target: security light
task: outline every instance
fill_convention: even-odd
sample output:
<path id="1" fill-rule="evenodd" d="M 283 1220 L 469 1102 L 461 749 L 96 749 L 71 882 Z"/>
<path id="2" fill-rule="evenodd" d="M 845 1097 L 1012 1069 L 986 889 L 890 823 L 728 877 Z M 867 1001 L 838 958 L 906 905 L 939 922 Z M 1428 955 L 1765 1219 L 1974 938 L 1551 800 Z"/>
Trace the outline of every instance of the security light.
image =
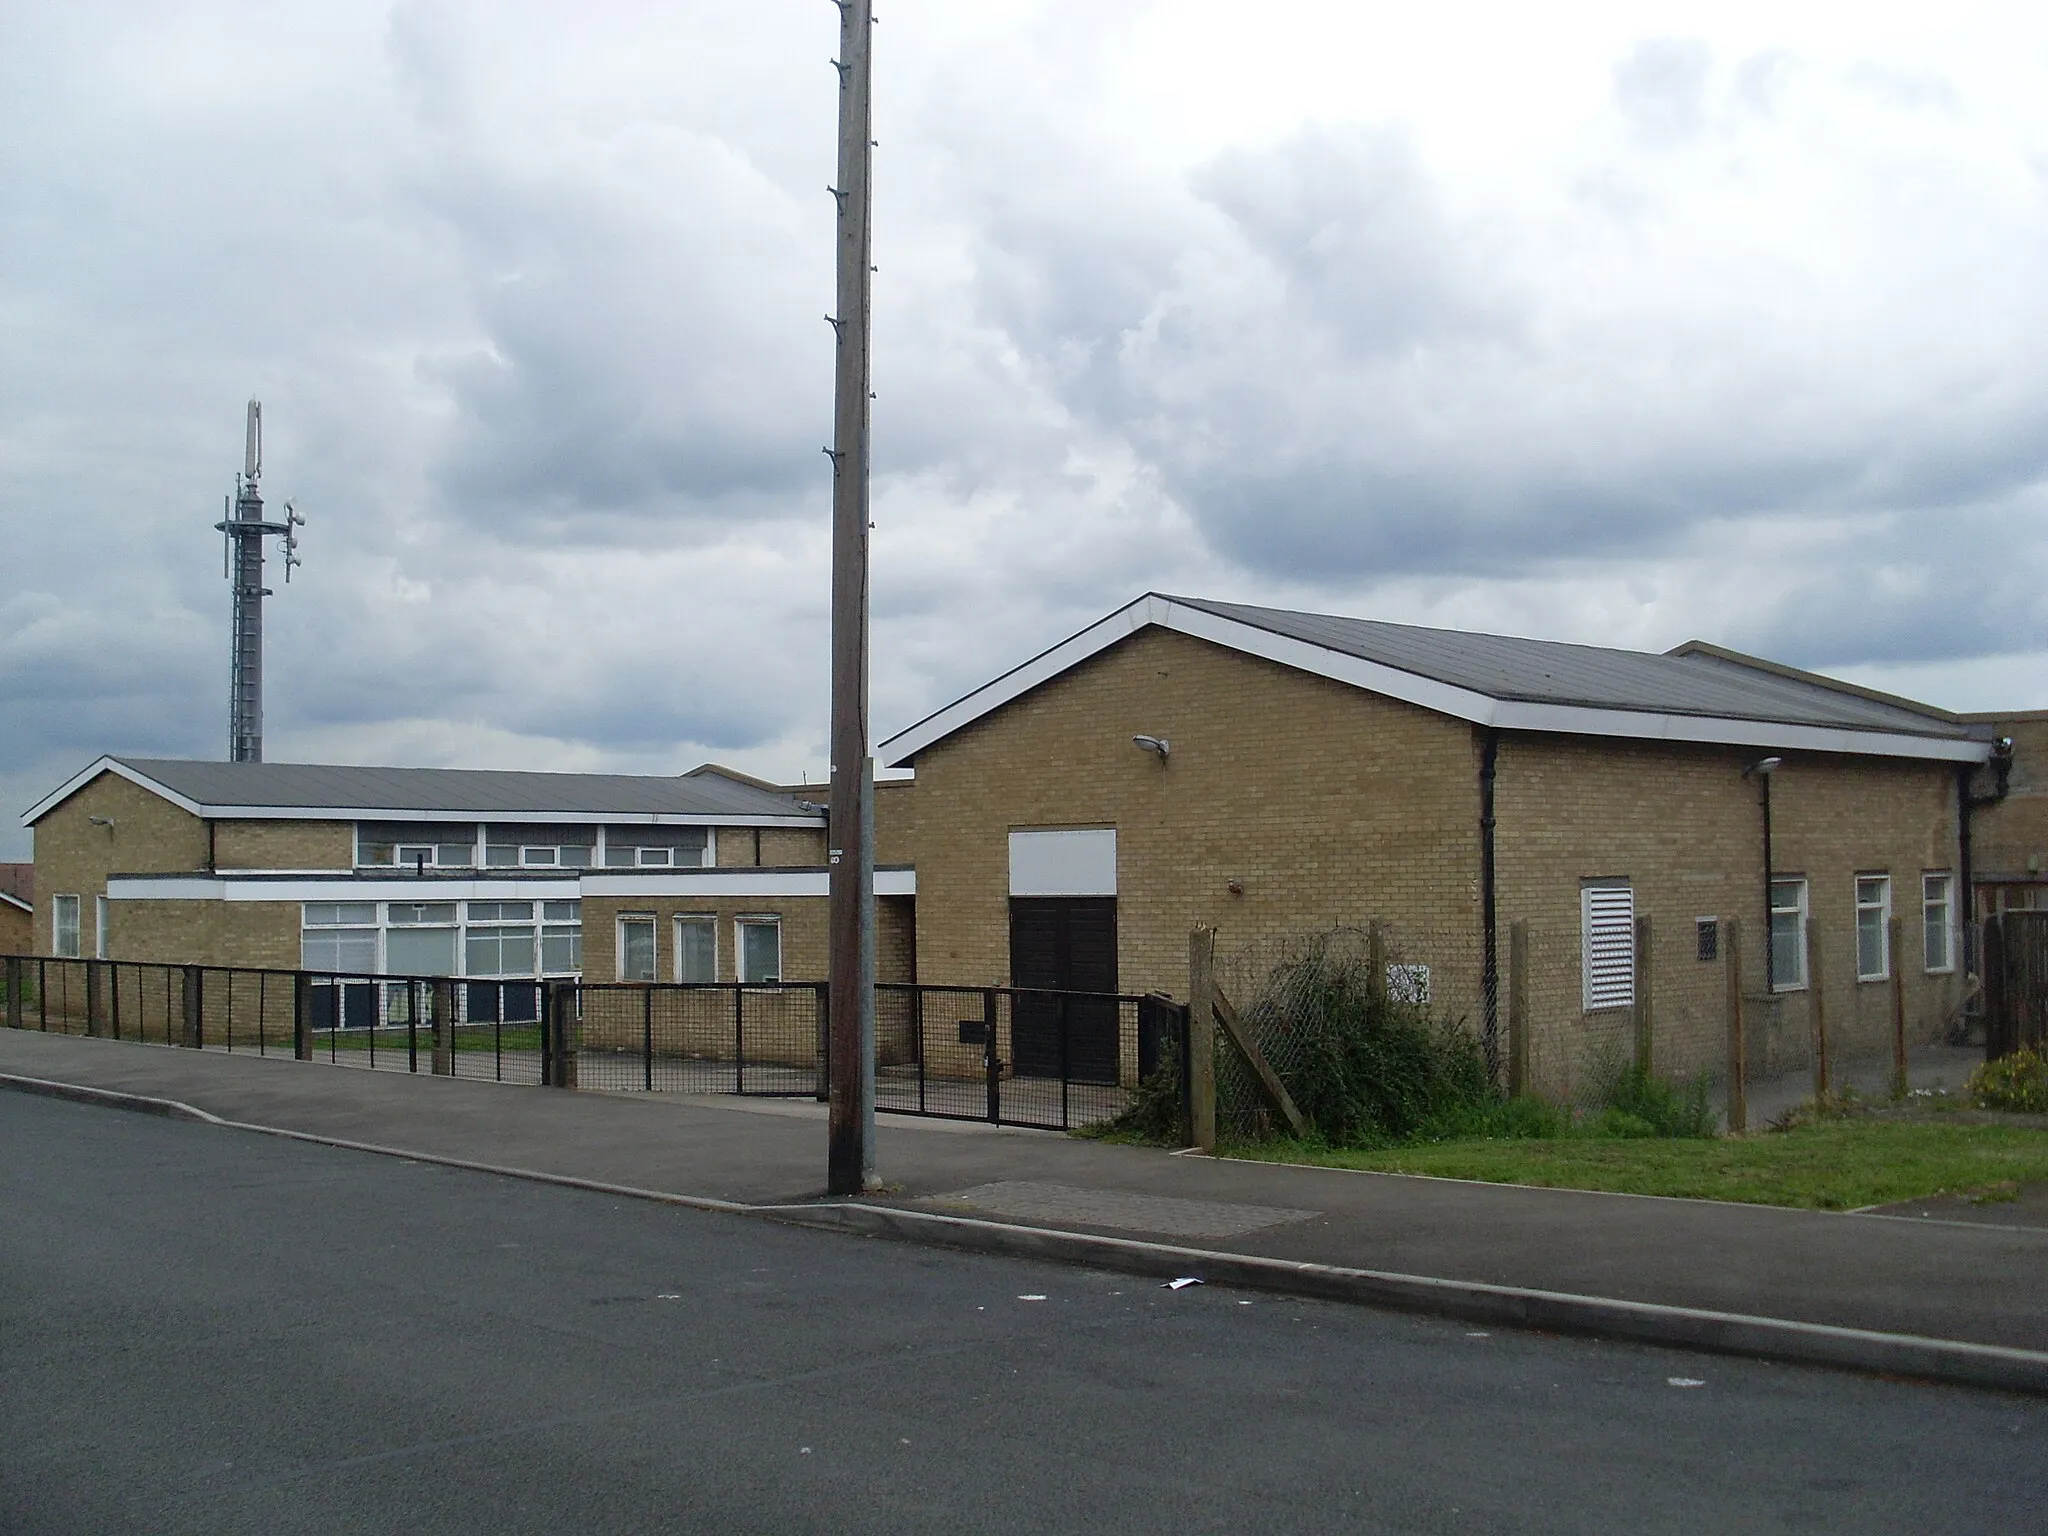
<path id="1" fill-rule="evenodd" d="M 115 825 L 114 819 L 110 817 L 98 816 L 88 816 L 89 824 L 106 827 L 112 830 Z"/>
<path id="2" fill-rule="evenodd" d="M 1166 739 L 1145 735 L 1134 735 L 1133 742 L 1140 750 L 1157 754 L 1163 764 L 1167 759 L 1170 751 L 1170 744 Z"/>
<path id="3" fill-rule="evenodd" d="M 1752 777 L 1767 777 L 1782 765 L 1782 758 L 1775 756 L 1767 756 L 1744 768 L 1742 776 L 1746 779 Z"/>

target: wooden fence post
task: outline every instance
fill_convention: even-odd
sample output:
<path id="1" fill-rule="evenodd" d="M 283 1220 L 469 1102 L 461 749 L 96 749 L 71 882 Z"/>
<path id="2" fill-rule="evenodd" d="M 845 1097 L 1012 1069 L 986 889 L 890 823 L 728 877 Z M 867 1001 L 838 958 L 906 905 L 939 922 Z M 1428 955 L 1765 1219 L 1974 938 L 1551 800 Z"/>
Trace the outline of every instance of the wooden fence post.
<path id="1" fill-rule="evenodd" d="M 86 1015 L 87 1033 L 88 1037 L 98 1037 L 103 1033 L 105 1012 L 102 1006 L 102 996 L 105 968 L 104 963 L 96 959 L 88 959 L 85 964 Z"/>
<path id="2" fill-rule="evenodd" d="M 1747 1132 L 1746 1095 L 1746 1046 L 1740 928 L 1738 920 L 1728 919 L 1722 927 L 1725 952 L 1727 1034 L 1727 1071 L 1726 1118 L 1730 1133 Z"/>
<path id="3" fill-rule="evenodd" d="M 1511 1097 L 1526 1094 L 1529 1089 L 1530 1055 L 1528 995 L 1529 933 L 1527 920 L 1516 920 L 1509 925 L 1508 1004 L 1509 1049 L 1508 1087 Z"/>
<path id="4" fill-rule="evenodd" d="M 1375 919 L 1368 923 L 1368 984 L 1369 996 L 1374 1007 L 1383 1010 L 1388 1002 L 1387 949 L 1386 926 L 1383 921 Z"/>
<path id="5" fill-rule="evenodd" d="M 1994 913 L 1983 922 L 1979 947 L 1979 973 L 1985 1029 L 1985 1056 L 1987 1061 L 1996 1060 L 2012 1051 L 2016 1042 L 2007 1038 L 2005 927 L 2002 913 Z"/>
<path id="6" fill-rule="evenodd" d="M 5 1006 L 6 1028 L 18 1030 L 23 1027 L 22 1015 L 25 987 L 25 967 L 20 957 L 8 956 L 5 962 L 4 978 L 5 982 Z"/>
<path id="7" fill-rule="evenodd" d="M 1904 1100 L 1908 1092 L 1905 991 L 1905 967 L 1900 945 L 1902 926 L 1900 918 L 1894 914 L 1888 920 L 1888 954 L 1890 961 L 1890 993 L 1892 1012 L 1893 1069 L 1890 1095 L 1896 1100 Z"/>
<path id="8" fill-rule="evenodd" d="M 1813 1084 L 1816 1105 L 1824 1105 L 1830 1097 L 1831 1084 L 1824 987 L 1823 951 L 1818 920 L 1809 917 L 1805 924 L 1807 947 L 1807 979 L 1813 1038 Z"/>
<path id="9" fill-rule="evenodd" d="M 1652 924 L 1649 915 L 1637 915 L 1634 921 L 1634 1061 L 1637 1072 L 1647 1080 L 1654 1070 L 1654 1030 Z"/>
<path id="10" fill-rule="evenodd" d="M 311 1060 L 313 1056 L 312 1027 L 312 979 L 306 972 L 294 972 L 293 985 L 293 1058 L 303 1061 Z"/>
<path id="11" fill-rule="evenodd" d="M 181 1045 L 188 1048 L 200 1048 L 203 1043 L 203 972 L 201 967 L 187 964 L 183 969 L 183 997 Z"/>
<path id="12" fill-rule="evenodd" d="M 581 996 L 575 987 L 564 987 L 557 990 L 555 999 L 557 1020 L 555 1036 L 558 1053 L 554 1087 L 577 1089 L 581 1030 L 570 1005 Z"/>
<path id="13" fill-rule="evenodd" d="M 454 1051 L 454 1026 L 456 1007 L 455 983 L 451 980 L 439 979 L 432 984 L 432 1075 L 455 1076 Z"/>
<path id="14" fill-rule="evenodd" d="M 1214 929 L 1199 925 L 1190 931 L 1189 944 L 1189 1017 L 1187 1070 L 1190 1091 L 1193 1146 L 1212 1155 L 1216 1148 L 1215 1022 Z"/>

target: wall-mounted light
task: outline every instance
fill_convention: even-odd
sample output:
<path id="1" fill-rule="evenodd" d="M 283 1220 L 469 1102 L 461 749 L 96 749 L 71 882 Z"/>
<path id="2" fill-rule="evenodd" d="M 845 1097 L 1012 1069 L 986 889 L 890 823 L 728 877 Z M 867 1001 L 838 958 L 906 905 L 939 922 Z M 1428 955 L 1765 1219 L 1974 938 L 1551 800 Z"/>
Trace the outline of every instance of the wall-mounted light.
<path id="1" fill-rule="evenodd" d="M 1767 777 L 1778 769 L 1782 764 L 1782 758 L 1777 756 L 1767 756 L 1748 766 L 1743 770 L 1742 777 L 1746 779 L 1753 777 Z"/>
<path id="2" fill-rule="evenodd" d="M 1168 760 L 1171 745 L 1166 739 L 1145 735 L 1134 735 L 1133 742 L 1140 750 L 1156 754 L 1163 765 Z"/>
<path id="3" fill-rule="evenodd" d="M 113 818 L 101 816 L 88 816 L 89 823 L 96 826 L 103 826 L 111 830 L 116 826 Z"/>

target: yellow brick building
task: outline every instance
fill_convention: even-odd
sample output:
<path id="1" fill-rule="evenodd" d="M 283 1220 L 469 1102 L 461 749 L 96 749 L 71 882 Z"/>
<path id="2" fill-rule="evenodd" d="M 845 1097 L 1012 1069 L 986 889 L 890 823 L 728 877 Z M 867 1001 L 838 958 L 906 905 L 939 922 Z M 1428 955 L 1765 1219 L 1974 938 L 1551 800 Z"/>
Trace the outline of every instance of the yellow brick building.
<path id="1" fill-rule="evenodd" d="M 1150 594 L 882 744 L 883 762 L 915 768 L 913 813 L 881 822 L 880 856 L 915 865 L 918 966 L 927 978 L 1185 992 L 1188 929 L 1214 925 L 1221 952 L 1255 958 L 1318 929 L 1386 924 L 1398 983 L 1499 1041 L 1509 927 L 1528 924 L 1534 1081 L 1560 1092 L 1627 1037 L 1634 1014 L 1634 917 L 1649 917 L 1659 1066 L 1683 1071 L 1719 1062 L 1725 1013 L 1720 941 L 1731 919 L 1742 926 L 1755 1051 L 1764 1062 L 1802 1060 L 1816 997 L 1844 1050 L 1875 1049 L 1889 1027 L 1889 977 L 1900 968 L 1914 1035 L 1940 1034 L 1960 1004 L 1960 790 L 1991 753 L 1986 730 L 1944 712 L 1697 643 L 1662 656 L 1282 612 Z M 1771 795 L 1772 862 L 1764 864 L 1764 794 Z M 1890 917 L 1902 918 L 1902 954 L 1889 953 Z"/>

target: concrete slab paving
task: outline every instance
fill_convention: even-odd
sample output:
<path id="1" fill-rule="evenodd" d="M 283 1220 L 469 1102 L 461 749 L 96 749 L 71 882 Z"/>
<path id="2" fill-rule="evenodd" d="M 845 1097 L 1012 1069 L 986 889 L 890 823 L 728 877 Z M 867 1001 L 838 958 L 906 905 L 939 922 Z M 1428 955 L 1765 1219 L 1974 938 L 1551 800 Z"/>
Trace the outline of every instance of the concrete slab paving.
<path id="1" fill-rule="evenodd" d="M 2048 1300 L 2037 1281 L 2048 1261 L 2048 1227 L 1986 1220 L 1907 1219 L 1519 1187 L 1220 1160 L 1075 1140 L 1051 1133 L 884 1116 L 879 1127 L 879 1168 L 891 1187 L 880 1203 L 1128 1239 L 1186 1240 L 1191 1224 L 1239 1230 L 1201 1239 L 1203 1247 L 1234 1254 L 1717 1311 L 2048 1352 Z M 763 1205 L 818 1199 L 826 1156 L 822 1107 L 814 1103 L 563 1092 L 0 1030 L 0 1072 L 180 1101 L 227 1120 L 632 1188 Z M 1245 1212 L 1286 1213 L 1284 1219 L 1243 1221 Z"/>

